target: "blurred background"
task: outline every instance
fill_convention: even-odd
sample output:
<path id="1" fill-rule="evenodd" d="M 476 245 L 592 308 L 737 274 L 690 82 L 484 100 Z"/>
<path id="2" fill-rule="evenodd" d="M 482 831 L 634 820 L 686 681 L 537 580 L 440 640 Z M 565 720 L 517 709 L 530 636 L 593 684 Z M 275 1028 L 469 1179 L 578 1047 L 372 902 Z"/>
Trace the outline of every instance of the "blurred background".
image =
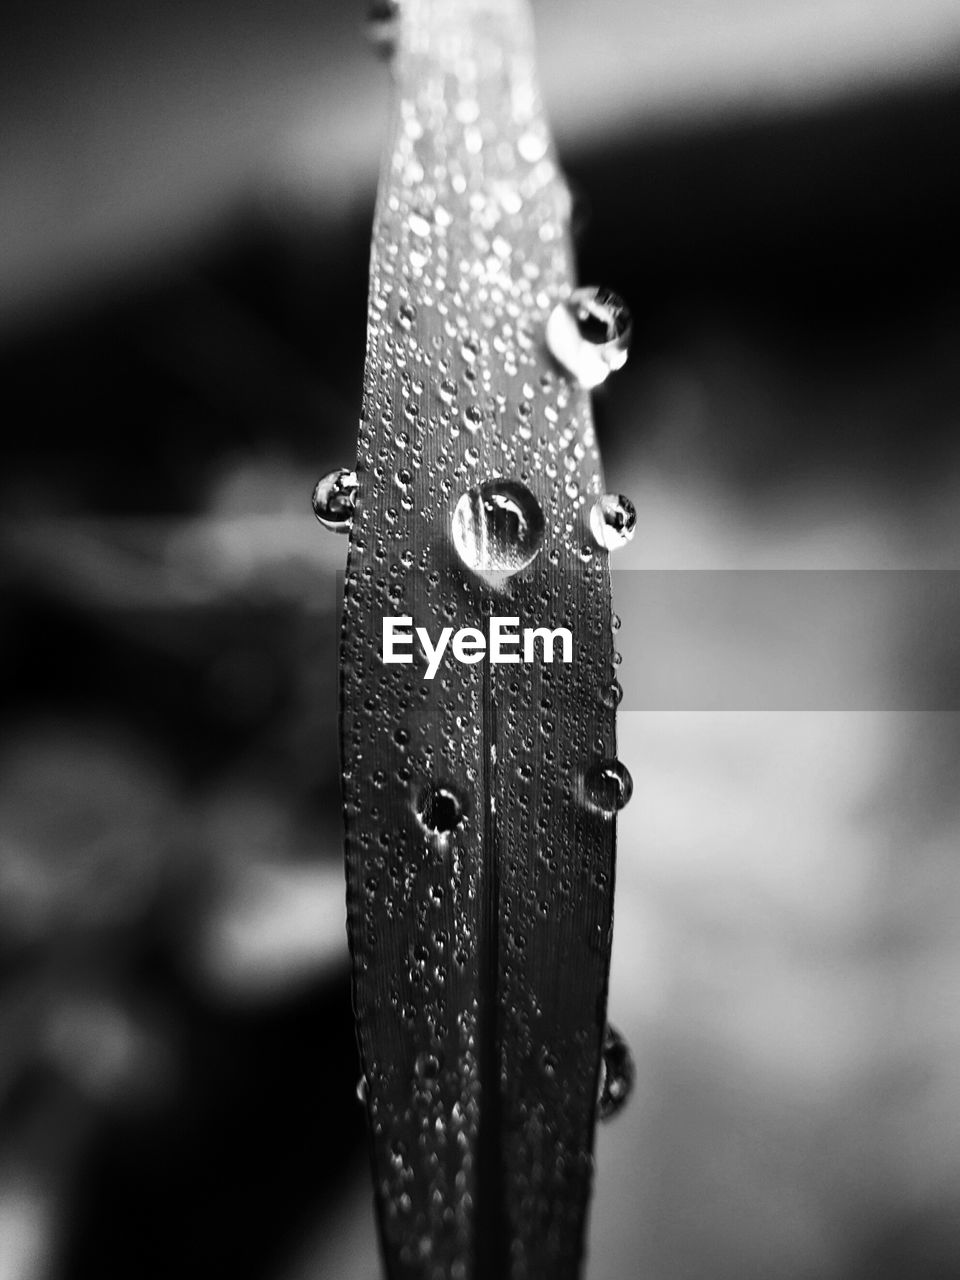
<path id="1" fill-rule="evenodd" d="M 360 397 L 370 219 L 390 88 L 351 3 L 12 3 L 4 6 L 0 95 L 0 393 L 4 422 L 0 501 L 0 1280 L 374 1279 L 377 1268 L 349 999 L 336 753 L 336 579 L 346 542 L 318 531 L 308 507 L 313 479 L 352 456 Z M 657 659 L 682 649 L 693 670 L 720 652 L 790 683 L 790 613 L 746 617 L 665 604 L 648 636 L 637 573 L 616 579 L 624 651 L 621 750 L 638 790 L 622 821 L 611 1017 L 634 1047 L 638 1083 L 627 1110 L 599 1133 L 588 1279 L 945 1280 L 960 1274 L 960 892 L 956 611 L 893 595 L 872 626 L 833 633 L 826 666 L 869 677 L 870 699 L 745 706 L 730 698 L 657 699 Z M 609 486 L 636 499 L 639 531 L 618 569 L 951 571 L 960 552 L 960 176 L 960 10 L 954 0 L 550 0 L 535 5 L 544 95 L 582 212 L 581 279 L 616 286 L 635 312 L 633 360 L 597 404 Z"/>

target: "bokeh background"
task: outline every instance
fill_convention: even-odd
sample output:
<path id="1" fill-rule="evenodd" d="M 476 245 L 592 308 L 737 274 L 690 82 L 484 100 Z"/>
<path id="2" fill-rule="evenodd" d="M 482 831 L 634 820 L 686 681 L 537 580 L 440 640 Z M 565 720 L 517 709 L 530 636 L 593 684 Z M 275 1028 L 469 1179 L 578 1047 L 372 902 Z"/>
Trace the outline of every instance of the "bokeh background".
<path id="1" fill-rule="evenodd" d="M 369 228 L 390 87 L 353 3 L 12 2 L 3 7 L 0 201 L 0 600 L 0 1280 L 374 1279 L 377 1270 L 348 989 L 336 761 L 336 581 L 346 543 L 317 529 L 307 501 L 315 476 L 350 459 L 359 405 Z M 588 1279 L 951 1280 L 960 1273 L 960 834 L 957 616 L 937 590 L 892 595 L 870 627 L 833 628 L 822 664 L 873 691 L 851 700 L 793 696 L 794 610 L 696 609 L 696 593 L 660 593 L 655 627 L 646 628 L 639 573 L 616 579 L 624 652 L 621 751 L 638 789 L 622 820 L 611 1016 L 633 1045 L 638 1081 L 630 1106 L 599 1134 Z M 610 487 L 635 497 L 640 527 L 620 569 L 792 571 L 955 570 L 960 549 L 960 176 L 960 11 L 953 0 L 544 0 L 535 6 L 545 97 L 582 215 L 581 278 L 616 286 L 635 311 L 634 357 L 597 403 Z M 658 699 L 655 675 L 680 652 L 696 682 L 718 653 L 793 692 L 767 705 L 729 696 Z"/>

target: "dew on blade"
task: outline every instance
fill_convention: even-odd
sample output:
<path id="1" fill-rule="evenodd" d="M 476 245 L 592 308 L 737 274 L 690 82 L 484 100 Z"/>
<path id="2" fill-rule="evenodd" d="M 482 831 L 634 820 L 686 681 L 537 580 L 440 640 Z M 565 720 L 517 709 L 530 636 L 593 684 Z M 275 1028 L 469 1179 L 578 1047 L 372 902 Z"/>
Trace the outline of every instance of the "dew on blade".
<path id="1" fill-rule="evenodd" d="M 592 535 L 599 546 L 609 551 L 616 550 L 624 546 L 633 538 L 636 527 L 636 511 L 632 502 L 623 495 L 606 494 L 601 497 L 593 507 L 590 514 L 590 524 Z"/>
<path id="2" fill-rule="evenodd" d="M 315 485 L 312 496 L 312 506 L 317 520 L 326 528 L 339 533 L 349 533 L 356 507 L 358 483 L 356 471 L 339 467 L 324 476 Z"/>
<path id="3" fill-rule="evenodd" d="M 461 560 L 471 570 L 481 575 L 511 575 L 523 569 L 534 560 L 542 544 L 545 522 L 539 503 L 527 487 L 517 481 L 498 479 L 487 481 L 463 494 L 455 506 L 452 525 L 454 545 Z"/>
<path id="4" fill-rule="evenodd" d="M 570 297 L 556 306 L 547 321 L 546 340 L 551 355 L 585 388 L 592 388 L 601 384 L 611 372 L 622 367 L 627 358 L 632 326 L 629 310 L 619 296 L 606 288 L 591 286 L 575 290 Z"/>
<path id="5" fill-rule="evenodd" d="M 623 808 L 630 801 L 633 791 L 633 783 L 630 773 L 622 763 L 615 759 L 606 759 L 595 764 L 588 770 L 585 780 L 587 797 L 593 806 L 604 813 L 612 814 Z"/>
<path id="6" fill-rule="evenodd" d="M 423 828 L 432 834 L 443 835 L 451 833 L 462 823 L 464 815 L 464 806 L 460 794 L 451 784 L 443 782 L 429 784 L 420 791 L 416 799 L 415 808 L 417 816 Z"/>
<path id="7" fill-rule="evenodd" d="M 635 1068 L 631 1052 L 623 1037 L 617 1029 L 608 1024 L 603 1041 L 598 1094 L 598 1115 L 601 1120 L 610 1119 L 620 1111 L 626 1103 L 634 1086 Z"/>
<path id="8" fill-rule="evenodd" d="M 357 464 L 359 485 L 341 627 L 341 760 L 347 833 L 348 917 L 361 1060 L 370 1072 L 368 1111 L 379 1223 L 388 1273 L 425 1280 L 531 1276 L 570 1280 L 581 1270 L 610 946 L 616 820 L 590 799 L 584 777 L 590 767 L 616 752 L 608 555 L 591 533 L 590 510 L 605 492 L 589 395 L 548 351 L 544 328 L 553 306 L 574 288 L 561 175 L 539 107 L 528 43 L 526 4 L 510 1 L 402 0 L 394 70 L 396 109 L 376 207 Z M 518 616 L 520 642 L 506 641 L 507 666 L 491 662 L 489 632 L 501 615 Z M 411 616 L 402 628 L 405 664 L 384 663 L 383 619 Z M 583 341 L 603 345 L 609 328 L 586 310 Z M 430 680 L 426 635 L 442 648 Z"/>

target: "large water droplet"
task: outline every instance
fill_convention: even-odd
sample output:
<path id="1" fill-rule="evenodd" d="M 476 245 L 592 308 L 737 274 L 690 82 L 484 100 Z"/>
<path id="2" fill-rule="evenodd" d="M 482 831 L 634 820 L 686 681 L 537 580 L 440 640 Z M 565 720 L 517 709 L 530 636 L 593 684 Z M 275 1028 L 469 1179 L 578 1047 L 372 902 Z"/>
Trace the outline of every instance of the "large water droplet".
<path id="1" fill-rule="evenodd" d="M 626 1103 L 632 1090 L 635 1078 L 635 1068 L 630 1050 L 623 1037 L 616 1028 L 608 1024 L 603 1043 L 598 1095 L 598 1115 L 601 1120 L 606 1120 L 617 1114 Z"/>
<path id="2" fill-rule="evenodd" d="M 537 555 L 543 540 L 545 524 L 542 511 L 534 495 L 521 482 L 495 478 L 469 490 L 460 497 L 454 511 L 452 526 L 454 545 L 463 563 L 477 574 L 493 579 L 514 574 L 529 565 Z"/>
<path id="3" fill-rule="evenodd" d="M 585 779 L 587 795 L 592 804 L 604 813 L 612 814 L 623 808 L 630 801 L 633 791 L 633 783 L 630 773 L 622 763 L 615 759 L 605 759 L 593 765 L 588 771 Z"/>
<path id="4" fill-rule="evenodd" d="M 605 494 L 593 507 L 590 514 L 590 527 L 597 544 L 609 551 L 619 549 L 631 540 L 635 532 L 636 524 L 636 511 L 632 502 L 622 495 Z"/>
<path id="5" fill-rule="evenodd" d="M 629 310 L 619 296 L 606 288 L 591 286 L 575 290 L 569 298 L 556 306 L 547 321 L 546 332 L 547 345 L 554 358 L 586 389 L 600 385 L 612 371 L 622 367 L 627 358 L 632 326 Z"/>
<path id="6" fill-rule="evenodd" d="M 320 479 L 313 490 L 312 503 L 315 516 L 324 527 L 339 533 L 349 533 L 355 511 L 358 488 L 357 473 L 353 470 L 338 468 Z"/>
<path id="7" fill-rule="evenodd" d="M 424 829 L 433 834 L 442 835 L 451 833 L 462 823 L 464 814 L 464 804 L 458 791 L 453 785 L 445 782 L 427 784 L 419 793 L 416 799 L 415 808 L 417 816 Z"/>

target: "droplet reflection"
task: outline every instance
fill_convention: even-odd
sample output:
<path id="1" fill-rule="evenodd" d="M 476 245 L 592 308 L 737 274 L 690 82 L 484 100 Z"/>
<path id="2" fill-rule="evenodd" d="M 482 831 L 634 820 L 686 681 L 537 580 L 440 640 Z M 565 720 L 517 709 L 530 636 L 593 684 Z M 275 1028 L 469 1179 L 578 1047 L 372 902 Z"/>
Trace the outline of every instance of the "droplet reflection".
<path id="1" fill-rule="evenodd" d="M 631 798 L 633 791 L 633 783 L 630 773 L 622 763 L 615 759 L 605 759 L 589 768 L 585 779 L 587 796 L 596 809 L 608 814 L 613 814 L 625 807 Z"/>
<path id="2" fill-rule="evenodd" d="M 514 574 L 531 563 L 540 549 L 545 529 L 543 513 L 535 497 L 526 486 L 516 481 L 498 479 L 487 481 L 463 494 L 455 506 L 452 525 L 454 545 L 463 563 L 475 573 L 493 578 Z"/>
<path id="3" fill-rule="evenodd" d="M 312 493 L 313 510 L 318 521 L 326 528 L 339 533 L 349 533 L 355 511 L 358 488 L 357 473 L 353 470 L 338 468 L 319 479 Z"/>
<path id="4" fill-rule="evenodd" d="M 634 535 L 636 527 L 636 510 L 632 502 L 622 495 L 605 494 L 593 507 L 590 514 L 590 524 L 592 535 L 599 546 L 609 551 L 616 550 L 627 544 Z"/>

